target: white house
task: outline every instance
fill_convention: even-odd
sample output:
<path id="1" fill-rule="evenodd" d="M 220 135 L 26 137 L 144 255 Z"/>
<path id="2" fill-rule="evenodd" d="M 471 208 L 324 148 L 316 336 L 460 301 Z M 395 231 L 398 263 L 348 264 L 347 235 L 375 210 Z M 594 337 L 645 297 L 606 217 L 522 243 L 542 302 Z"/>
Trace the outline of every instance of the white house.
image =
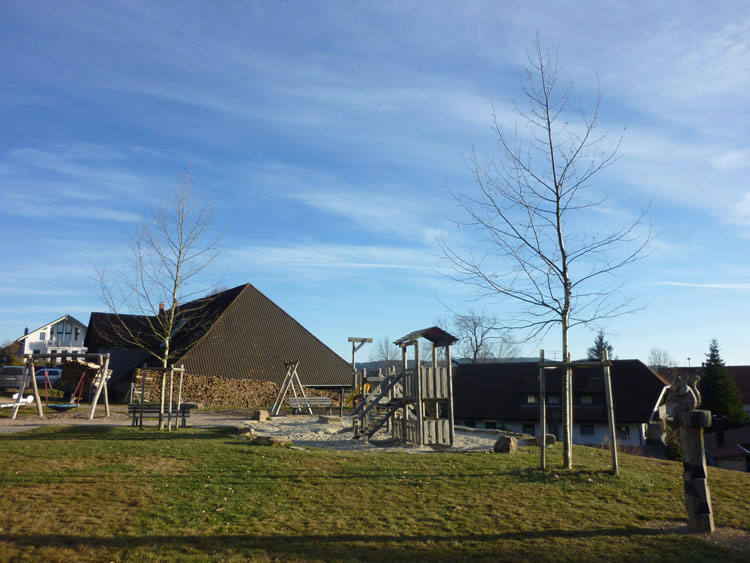
<path id="1" fill-rule="evenodd" d="M 24 335 L 17 340 L 21 346 L 20 354 L 58 354 L 62 355 L 74 353 L 85 353 L 84 341 L 88 327 L 70 315 L 65 315 L 32 331 L 26 329 Z"/>

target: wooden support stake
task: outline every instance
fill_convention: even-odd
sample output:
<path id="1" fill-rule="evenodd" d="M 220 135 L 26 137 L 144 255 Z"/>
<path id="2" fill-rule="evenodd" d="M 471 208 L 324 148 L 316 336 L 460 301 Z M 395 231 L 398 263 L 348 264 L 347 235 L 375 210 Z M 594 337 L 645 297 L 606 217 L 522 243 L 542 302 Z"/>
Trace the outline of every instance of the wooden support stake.
<path id="1" fill-rule="evenodd" d="M 546 467 L 546 391 L 544 361 L 544 352 L 543 348 L 540 352 L 540 367 L 539 372 L 540 394 L 540 431 L 542 438 L 540 445 L 540 468 L 545 471 Z"/>
<path id="2" fill-rule="evenodd" d="M 145 399 L 146 375 L 146 363 L 143 363 L 141 370 L 142 382 L 141 401 L 141 405 L 139 425 L 140 429 L 143 429 L 143 415 Z"/>
<path id="3" fill-rule="evenodd" d="M 573 465 L 572 444 L 572 433 L 573 429 L 572 424 L 573 419 L 572 382 L 571 368 L 567 366 L 563 368 L 563 389 L 564 401 L 563 424 L 563 467 L 567 469 L 571 469 Z M 569 365 L 570 361 L 570 354 L 568 353 L 565 360 Z"/>
<path id="4" fill-rule="evenodd" d="M 414 343 L 415 366 L 413 374 L 414 376 L 415 404 L 417 423 L 417 433 L 416 437 L 417 445 L 422 446 L 424 445 L 423 436 L 423 413 L 422 390 L 422 381 L 421 374 L 419 341 L 417 339 Z"/>
<path id="5" fill-rule="evenodd" d="M 602 361 L 605 362 L 603 368 L 604 372 L 605 388 L 606 404 L 608 419 L 609 432 L 612 457 L 612 471 L 615 475 L 619 473 L 615 421 L 614 417 L 613 398 L 610 368 L 608 360 L 608 351 L 604 349 Z"/>
<path id="6" fill-rule="evenodd" d="M 446 348 L 446 353 L 448 385 L 447 393 L 448 395 L 449 429 L 449 441 L 451 446 L 453 446 L 455 442 L 455 428 L 454 407 L 453 396 L 452 373 L 452 357 L 450 344 Z"/>
<path id="7" fill-rule="evenodd" d="M 402 363 L 403 367 L 402 390 L 403 415 L 402 419 L 403 441 L 407 442 L 408 422 L 408 413 L 409 407 L 407 403 L 407 378 L 408 358 L 406 346 L 403 344 L 401 345 L 402 351 Z"/>
<path id="8" fill-rule="evenodd" d="M 167 427 L 168 431 L 171 431 L 172 414 L 173 406 L 173 398 L 174 376 L 174 366 L 170 369 L 169 378 L 170 382 L 169 391 L 169 400 L 168 404 L 169 406 Z"/>
<path id="9" fill-rule="evenodd" d="M 166 372 L 162 370 L 161 375 L 160 403 L 159 420 L 159 430 L 162 430 L 164 427 L 164 408 L 165 402 Z"/>
<path id="10" fill-rule="evenodd" d="M 107 418 L 111 416 L 110 410 L 110 406 L 108 398 L 108 387 L 107 382 L 109 375 L 109 361 L 110 357 L 108 353 L 104 355 L 104 365 L 103 369 L 104 373 L 104 379 L 105 381 L 103 387 L 105 406 L 105 414 Z M 94 406 L 95 408 L 97 400 L 95 396 Z"/>

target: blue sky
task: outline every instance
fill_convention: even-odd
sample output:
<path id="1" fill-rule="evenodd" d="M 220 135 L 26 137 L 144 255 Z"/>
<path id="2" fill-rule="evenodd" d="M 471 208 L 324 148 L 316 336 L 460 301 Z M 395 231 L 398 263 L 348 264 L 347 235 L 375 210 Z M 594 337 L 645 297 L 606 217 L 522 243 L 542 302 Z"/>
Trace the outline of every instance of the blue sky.
<path id="1" fill-rule="evenodd" d="M 5 255 L 0 272 L 0 341 L 11 340 L 67 312 L 87 323 L 90 312 L 100 310 L 92 264 L 118 265 L 126 248 L 126 234 L 190 162 L 198 196 L 212 201 L 217 229 L 223 231 L 223 253 L 215 271 L 227 288 L 250 281 L 346 359 L 351 354 L 347 336 L 399 337 L 446 315 L 441 301 L 460 311 L 470 305 L 503 317 L 511 311 L 509 303 L 472 303 L 468 289 L 445 278 L 434 236 L 442 231 L 461 248 L 471 249 L 472 238 L 454 228 L 460 213 L 446 188 L 470 194 L 476 187 L 463 161 L 472 148 L 489 157 L 496 146 L 491 129 L 492 104 L 502 126 L 513 127 L 513 101 L 520 99 L 518 75 L 537 31 L 545 44 L 558 46 L 565 73 L 585 102 L 591 99 L 598 75 L 603 95 L 601 127 L 616 138 L 626 128 L 619 162 L 597 178 L 594 190 L 607 197 L 605 212 L 617 227 L 652 202 L 650 217 L 659 233 L 648 257 L 624 273 L 626 293 L 644 308 L 603 326 L 619 357 L 647 359 L 650 348 L 664 348 L 681 364 L 701 362 L 712 338 L 717 338 L 727 363 L 750 364 L 750 183 L 750 10 L 745 2 L 384 2 L 26 2 L 9 0 L 0 5 L 0 233 Z M 572 356 L 582 356 L 596 335 L 590 329 L 571 332 Z M 525 354 L 561 349 L 557 330 L 525 347 Z"/>

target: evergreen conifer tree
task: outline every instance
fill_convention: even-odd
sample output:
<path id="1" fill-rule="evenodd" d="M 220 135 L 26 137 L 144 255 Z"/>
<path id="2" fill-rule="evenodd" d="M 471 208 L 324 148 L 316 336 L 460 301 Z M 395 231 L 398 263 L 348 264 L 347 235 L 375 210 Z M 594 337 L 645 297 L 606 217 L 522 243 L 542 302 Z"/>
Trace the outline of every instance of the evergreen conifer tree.
<path id="1" fill-rule="evenodd" d="M 602 358 L 604 350 L 607 349 L 609 359 L 613 359 L 613 346 L 604 338 L 604 333 L 601 329 L 598 333 L 594 343 L 587 351 L 587 359 L 593 361 L 600 361 Z"/>
<path id="2" fill-rule="evenodd" d="M 724 416 L 729 426 L 739 426 L 745 421 L 746 415 L 743 409 L 742 398 L 736 383 L 720 356 L 720 350 L 717 340 L 713 339 L 710 344 L 709 352 L 706 356 L 708 360 L 704 363 L 703 374 L 699 382 L 699 388 L 701 395 L 701 409 L 710 410 L 714 416 Z"/>

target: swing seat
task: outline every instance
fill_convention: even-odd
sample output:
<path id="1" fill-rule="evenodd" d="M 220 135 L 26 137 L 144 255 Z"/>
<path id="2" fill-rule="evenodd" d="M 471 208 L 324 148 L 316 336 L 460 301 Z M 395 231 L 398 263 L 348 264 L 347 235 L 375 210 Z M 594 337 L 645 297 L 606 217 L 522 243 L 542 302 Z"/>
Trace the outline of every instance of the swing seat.
<path id="1" fill-rule="evenodd" d="M 76 404 L 62 403 L 64 404 L 53 404 L 45 405 L 49 408 L 54 410 L 58 412 L 65 412 L 73 408 L 76 408 L 80 405 Z"/>

